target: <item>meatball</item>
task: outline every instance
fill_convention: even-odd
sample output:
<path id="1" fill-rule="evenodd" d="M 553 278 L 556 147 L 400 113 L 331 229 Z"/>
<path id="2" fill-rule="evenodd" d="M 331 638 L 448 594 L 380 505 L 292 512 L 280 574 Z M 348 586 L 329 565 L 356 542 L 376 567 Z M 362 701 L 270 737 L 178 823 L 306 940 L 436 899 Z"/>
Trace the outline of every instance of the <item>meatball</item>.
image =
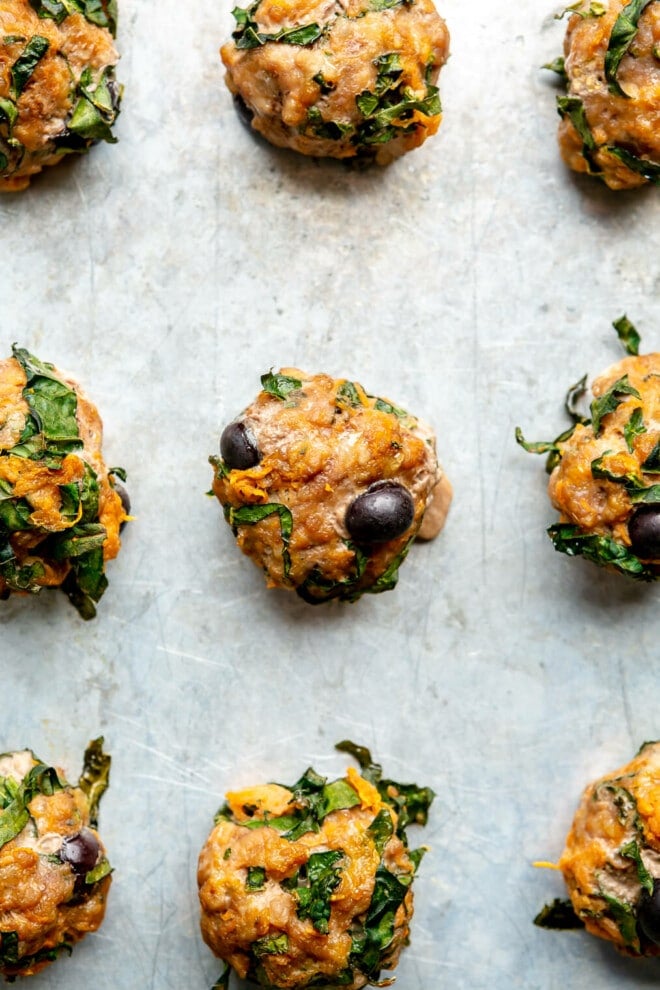
<path id="1" fill-rule="evenodd" d="M 226 81 L 237 102 L 238 109 L 251 126 L 273 144 L 306 154 L 344 159 L 358 156 L 384 164 L 423 143 L 441 124 L 441 105 L 436 83 L 439 72 L 448 57 L 449 35 L 431 0 L 418 0 L 414 3 L 364 0 L 328 4 L 326 0 L 258 0 L 245 9 L 234 9 L 237 26 L 232 40 L 220 50 L 227 70 Z"/>
<path id="2" fill-rule="evenodd" d="M 562 119 L 559 129 L 559 143 L 562 156 L 567 165 L 574 170 L 600 176 L 609 187 L 616 190 L 633 188 L 649 182 L 660 183 L 660 6 L 652 0 L 630 3 L 625 0 L 611 0 L 604 4 L 585 0 L 570 18 L 564 45 L 565 57 L 553 65 L 566 81 L 567 95 L 558 98 L 558 110 Z"/>
<path id="3" fill-rule="evenodd" d="M 361 764 L 362 774 L 351 766 L 343 778 L 329 782 L 310 768 L 291 788 L 269 783 L 226 795 L 227 802 L 214 818 L 216 823 L 200 855 L 198 873 L 202 934 L 209 947 L 227 964 L 221 985 L 228 985 L 230 967 L 240 976 L 269 988 L 346 987 L 355 990 L 378 981 L 381 970 L 396 968 L 402 947 L 407 944 L 413 908 L 412 883 L 424 849 L 409 850 L 405 828 L 412 822 L 425 825 L 433 791 L 382 779 L 382 771 L 366 749 L 345 741 L 336 748 L 353 754 Z M 376 985 L 390 985 L 391 979 Z"/>
<path id="4" fill-rule="evenodd" d="M 83 771 L 77 787 L 68 783 L 61 770 L 45 765 L 29 750 L 0 755 L 0 971 L 11 983 L 16 976 L 28 976 L 37 973 L 64 952 L 71 953 L 73 944 L 99 928 L 105 913 L 106 900 L 111 881 L 111 868 L 96 828 L 99 800 L 108 783 L 110 759 L 103 751 L 101 738 L 92 742 L 86 751 Z"/>
<path id="5" fill-rule="evenodd" d="M 660 574 L 660 441 L 660 352 L 640 356 L 635 352 L 600 375 L 592 384 L 593 401 L 590 407 L 590 417 L 581 416 L 575 405 L 586 389 L 586 377 L 568 393 L 567 407 L 574 420 L 574 426 L 550 443 L 528 444 L 517 430 L 517 439 L 527 449 L 537 453 L 548 453 L 549 493 L 551 501 L 560 514 L 560 523 L 549 528 L 549 533 L 557 550 L 572 556 L 581 555 L 599 564 L 641 580 L 655 580 Z M 615 325 L 619 330 L 633 327 L 625 317 Z"/>
<path id="6" fill-rule="evenodd" d="M 104 562 L 115 557 L 120 549 L 119 529 L 127 517 L 128 502 L 124 492 L 115 486 L 114 475 L 126 476 L 121 468 L 106 469 L 101 452 L 102 422 L 96 409 L 75 382 L 21 348 L 14 346 L 12 358 L 0 360 L 0 565 L 0 598 L 8 598 L 11 593 L 37 593 L 44 587 L 61 587 L 84 619 L 91 618 L 107 584 Z"/>
<path id="7" fill-rule="evenodd" d="M 630 763 L 588 786 L 584 792 L 558 865 L 564 876 L 574 913 L 590 933 L 613 942 L 618 949 L 629 955 L 660 956 L 660 742 L 646 743 Z"/>
<path id="8" fill-rule="evenodd" d="M 386 591 L 396 585 L 398 569 L 421 526 L 427 506 L 433 497 L 436 524 L 422 534 L 429 539 L 443 524 L 452 492 L 437 462 L 434 438 L 428 426 L 388 401 L 368 395 L 360 384 L 322 374 L 311 376 L 294 368 L 262 375 L 262 391 L 242 415 L 222 432 L 221 457 L 210 457 L 215 469 L 213 488 L 242 550 L 265 571 L 268 586 L 292 589 L 313 604 L 335 598 L 353 602 L 364 593 Z"/>
<path id="9" fill-rule="evenodd" d="M 0 191 L 17 191 L 28 187 L 31 176 L 72 153 L 85 153 L 92 144 L 102 140 L 113 143 L 112 127 L 119 112 L 120 91 L 115 81 L 115 68 L 118 58 L 113 42 L 116 0 L 3 0 L 0 6 Z"/>

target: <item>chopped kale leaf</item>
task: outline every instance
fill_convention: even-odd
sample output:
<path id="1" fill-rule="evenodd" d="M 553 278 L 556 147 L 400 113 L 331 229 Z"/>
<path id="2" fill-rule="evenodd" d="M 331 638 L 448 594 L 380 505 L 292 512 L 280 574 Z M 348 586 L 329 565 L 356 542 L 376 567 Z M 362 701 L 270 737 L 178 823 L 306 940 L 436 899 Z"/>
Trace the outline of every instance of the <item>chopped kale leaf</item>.
<path id="1" fill-rule="evenodd" d="M 293 526 L 293 519 L 291 511 L 281 503 L 265 503 L 267 504 L 243 506 L 237 509 L 229 505 L 224 506 L 225 517 L 236 535 L 239 525 L 254 525 L 275 514 L 279 516 L 282 544 L 283 576 L 285 580 L 288 578 L 291 565 L 289 547 Z"/>
<path id="2" fill-rule="evenodd" d="M 312 44 L 321 37 L 324 32 L 325 28 L 314 22 L 293 28 L 286 28 L 276 33 L 269 34 L 260 31 L 254 17 L 260 4 L 261 0 L 257 0 L 247 8 L 235 7 L 232 13 L 236 21 L 237 26 L 232 35 L 238 49 L 250 49 L 259 47 L 268 42 L 277 42 L 300 46 L 307 46 Z"/>
<path id="3" fill-rule="evenodd" d="M 656 442 L 656 443 L 648 456 L 641 466 L 641 470 L 646 473 L 653 474 L 660 474 L 660 440 Z M 644 430 L 639 431 L 644 433 Z"/>
<path id="4" fill-rule="evenodd" d="M 33 459 L 45 459 L 49 466 L 59 467 L 59 458 L 65 454 L 78 450 L 83 446 L 76 417 L 77 405 L 77 396 L 74 389 L 56 376 L 52 365 L 40 361 L 27 351 L 14 345 L 12 349 L 13 356 L 23 368 L 27 381 L 22 393 L 31 413 L 19 445 L 11 449 L 12 454 Z"/>
<path id="5" fill-rule="evenodd" d="M 637 407 L 633 411 L 628 421 L 623 427 L 624 436 L 629 452 L 633 453 L 634 447 L 634 441 L 635 437 L 647 432 L 643 420 L 643 412 L 641 407 Z M 644 470 L 644 465 L 641 466 Z"/>
<path id="6" fill-rule="evenodd" d="M 655 580 L 656 574 L 627 548 L 609 537 L 584 533 L 576 525 L 561 523 L 548 528 L 548 533 L 556 550 L 571 556 L 583 556 L 602 567 L 611 567 L 638 580 L 649 581 Z"/>
<path id="7" fill-rule="evenodd" d="M 408 884 L 404 883 L 382 865 L 377 868 L 373 894 L 362 929 L 354 935 L 350 959 L 360 972 L 370 977 L 377 978 L 383 965 L 383 959 L 394 937 L 396 912 L 403 902 L 408 890 Z"/>
<path id="8" fill-rule="evenodd" d="M 611 915 L 618 926 L 625 945 L 638 950 L 639 948 L 639 940 L 637 935 L 636 916 L 634 906 L 605 893 L 601 890 L 599 894 L 608 906 Z"/>
<path id="9" fill-rule="evenodd" d="M 615 145 L 606 145 L 605 150 L 624 164 L 627 168 L 643 177 L 653 183 L 660 184 L 660 164 L 649 159 L 639 157 L 623 147 Z"/>
<path id="10" fill-rule="evenodd" d="M 92 870 L 87 872 L 85 876 L 85 883 L 89 886 L 96 884 L 113 872 L 113 870 L 108 860 L 104 857 Z"/>
<path id="11" fill-rule="evenodd" d="M 564 84 L 568 84 L 568 76 L 565 67 L 565 61 L 564 57 L 559 56 L 549 63 L 545 64 L 541 67 L 555 73 Z"/>
<path id="12" fill-rule="evenodd" d="M 575 912 L 570 900 L 555 898 L 550 905 L 545 905 L 535 918 L 533 923 L 539 927 L 554 930 L 567 930 L 583 928 L 584 923 Z"/>
<path id="13" fill-rule="evenodd" d="M 605 74 L 611 93 L 621 97 L 628 98 L 629 94 L 625 93 L 618 81 L 617 76 L 620 64 L 636 35 L 640 18 L 644 10 L 654 0 L 631 0 L 628 4 L 621 10 L 614 24 L 605 56 Z"/>
<path id="14" fill-rule="evenodd" d="M 440 115 L 441 107 L 438 89 L 427 81 L 425 96 L 420 99 L 401 80 L 402 70 L 399 52 L 390 52 L 378 57 L 374 61 L 377 71 L 374 91 L 365 90 L 356 97 L 356 104 L 364 119 L 359 125 L 352 139 L 356 146 L 365 148 L 388 142 L 403 133 L 414 131 L 417 125 L 415 116 L 418 112 L 428 117 Z"/>
<path id="15" fill-rule="evenodd" d="M 634 356 L 639 355 L 639 347 L 641 340 L 640 336 L 635 327 L 625 314 L 612 323 L 616 331 L 619 338 L 628 354 Z"/>
<path id="16" fill-rule="evenodd" d="M 276 955 L 284 953 L 288 950 L 289 943 L 286 932 L 279 935 L 272 935 L 261 938 L 252 943 L 251 950 L 255 957 L 259 958 L 265 955 Z"/>
<path id="17" fill-rule="evenodd" d="M 269 372 L 261 376 L 261 384 L 264 391 L 280 399 L 284 400 L 288 399 L 291 393 L 302 389 L 302 381 L 293 377 L 280 374 L 275 374 Z"/>
<path id="18" fill-rule="evenodd" d="M 327 934 L 331 910 L 331 895 L 341 881 L 341 867 L 337 865 L 345 857 L 342 850 L 329 850 L 311 854 L 305 865 L 298 872 L 298 885 L 294 891 L 298 906 L 296 912 L 299 918 L 304 919 L 309 918 L 316 930 L 322 934 Z"/>
<path id="19" fill-rule="evenodd" d="M 630 385 L 627 374 L 614 383 L 604 394 L 591 403 L 591 411 L 592 427 L 595 437 L 599 435 L 604 417 L 617 409 L 626 396 L 631 395 L 639 399 L 641 397 L 636 389 Z"/>
<path id="20" fill-rule="evenodd" d="M 247 870 L 247 874 L 245 886 L 247 890 L 252 891 L 260 890 L 264 887 L 266 878 L 266 871 L 264 867 L 256 866 L 254 867 L 250 866 Z"/>
<path id="21" fill-rule="evenodd" d="M 19 57 L 11 67 L 11 95 L 15 100 L 21 95 L 40 61 L 46 54 L 50 46 L 49 40 L 43 36 L 35 35 L 30 40 Z"/>
<path id="22" fill-rule="evenodd" d="M 0 848 L 17 836 L 29 821 L 28 805 L 39 793 L 49 796 L 62 789 L 65 785 L 61 781 L 55 768 L 47 766 L 38 762 L 26 775 L 20 783 L 13 799 L 4 809 L 0 821 Z"/>
<path id="23" fill-rule="evenodd" d="M 228 990 L 231 973 L 231 968 L 227 963 L 222 973 L 211 989 L 212 990 Z"/>
<path id="24" fill-rule="evenodd" d="M 111 762 L 111 757 L 103 751 L 104 737 L 100 737 L 90 742 L 84 754 L 83 769 L 77 785 L 86 795 L 89 807 L 90 822 L 93 826 L 97 826 L 99 802 L 109 785 L 109 778 Z"/>
<path id="25" fill-rule="evenodd" d="M 68 16 L 75 13 L 81 13 L 89 22 L 98 26 L 108 28 L 115 36 L 117 21 L 117 0 L 65 0 L 29 0 L 30 4 L 41 19 L 53 19 L 58 25 Z"/>
<path id="26" fill-rule="evenodd" d="M 575 425 L 580 424 L 585 425 L 589 423 L 589 419 L 582 414 L 580 407 L 581 401 L 586 393 L 587 389 L 587 373 L 581 379 L 569 388 L 565 398 L 564 407 L 567 414 L 572 420 Z"/>
<path id="27" fill-rule="evenodd" d="M 640 885 L 651 894 L 653 894 L 654 885 L 653 878 L 644 864 L 641 855 L 641 851 L 638 843 L 635 839 L 622 846 L 619 851 L 622 857 L 631 859 L 635 864 Z"/>
<path id="28" fill-rule="evenodd" d="M 350 541 L 345 541 L 346 545 L 354 554 L 354 561 L 351 571 L 340 581 L 335 581 L 325 578 L 321 570 L 317 567 L 310 571 L 302 585 L 296 587 L 296 592 L 302 599 L 310 604 L 319 604 L 335 598 L 343 601 L 352 602 L 356 601 L 363 593 L 359 585 L 367 566 L 369 558 L 362 550 Z"/>
<path id="29" fill-rule="evenodd" d="M 312 132 L 318 137 L 323 139 L 339 141 L 353 130 L 353 125 L 335 121 L 326 121 L 323 117 L 321 111 L 316 107 L 310 107 L 308 110 L 307 119 L 311 126 Z"/>

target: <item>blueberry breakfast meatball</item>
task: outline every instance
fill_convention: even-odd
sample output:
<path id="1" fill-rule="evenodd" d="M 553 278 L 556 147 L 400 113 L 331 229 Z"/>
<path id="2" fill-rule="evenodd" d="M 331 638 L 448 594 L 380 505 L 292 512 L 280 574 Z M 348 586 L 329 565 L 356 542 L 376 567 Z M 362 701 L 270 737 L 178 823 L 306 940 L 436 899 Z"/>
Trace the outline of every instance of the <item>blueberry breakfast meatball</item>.
<path id="1" fill-rule="evenodd" d="M 614 324 L 633 353 L 594 380 L 591 387 L 593 397 L 588 416 L 581 415 L 577 404 L 586 390 L 586 377 L 569 391 L 567 408 L 575 424 L 553 442 L 528 444 L 517 430 L 518 441 L 530 452 L 548 453 L 549 495 L 561 518 L 559 524 L 550 527 L 549 532 L 556 549 L 572 556 L 581 555 L 597 563 L 642 580 L 655 580 L 660 574 L 660 381 L 660 353 L 637 355 L 639 337 L 626 317 Z"/>
<path id="2" fill-rule="evenodd" d="M 339 4 L 323 0 L 257 0 L 249 8 L 233 10 L 237 23 L 232 40 L 221 49 L 227 71 L 226 80 L 241 114 L 253 128 L 275 145 L 290 148 L 307 155 L 349 158 L 359 155 L 383 164 L 416 147 L 437 131 L 441 120 L 441 105 L 436 83 L 439 72 L 448 57 L 449 35 L 431 0 L 399 3 L 377 0 L 348 0 Z"/>
<path id="3" fill-rule="evenodd" d="M 660 742 L 644 743 L 636 757 L 626 765 L 591 784 L 585 789 L 558 865 L 568 889 L 570 904 L 557 899 L 534 919 L 540 926 L 550 928 L 584 927 L 592 934 L 612 942 L 623 953 L 634 956 L 660 956 Z"/>
<path id="4" fill-rule="evenodd" d="M 345 777 L 329 782 L 310 768 L 291 788 L 270 783 L 229 794 L 199 859 L 198 874 L 202 935 L 214 953 L 227 964 L 218 986 L 228 986 L 230 970 L 268 988 L 345 987 L 354 990 L 369 985 L 388 986 L 393 980 L 378 981 L 382 970 L 393 970 L 408 939 L 413 907 L 412 883 L 424 849 L 409 850 L 405 828 L 411 823 L 425 824 L 433 793 L 430 789 L 387 781 L 367 750 L 346 741 L 336 748 L 356 755 L 363 773 L 349 767 Z"/>
<path id="5" fill-rule="evenodd" d="M 0 191 L 16 191 L 26 188 L 32 175 L 72 153 L 82 153 L 99 140 L 114 142 L 111 129 L 118 114 L 120 92 L 113 73 L 118 59 L 113 42 L 116 19 L 116 0 L 2 0 L 0 7 Z"/>
<path id="6" fill-rule="evenodd" d="M 77 786 L 69 784 L 61 770 L 45 765 L 29 750 L 0 754 L 0 971 L 11 983 L 16 976 L 27 976 L 37 973 L 64 952 L 71 953 L 73 944 L 100 926 L 104 916 L 107 896 L 111 881 L 111 868 L 96 828 L 99 800 L 108 783 L 110 757 L 103 752 L 101 738 L 92 742 L 85 754 L 84 769 Z"/>
<path id="7" fill-rule="evenodd" d="M 121 485 L 115 481 L 115 474 L 125 477 L 121 468 L 106 469 L 101 450 L 102 425 L 98 412 L 74 381 L 21 348 L 13 347 L 13 357 L 0 362 L 0 598 L 8 598 L 11 593 L 38 593 L 43 587 L 62 587 L 83 618 L 93 618 L 96 606 L 107 585 L 104 563 L 117 555 L 120 546 L 119 531 L 127 517 L 128 499 Z"/>
<path id="8" fill-rule="evenodd" d="M 584 0 L 568 10 L 578 10 L 570 17 L 564 46 L 565 56 L 552 65 L 566 83 L 567 94 L 558 98 L 558 109 L 562 119 L 559 130 L 559 143 L 562 156 L 567 165 L 576 171 L 600 176 L 611 189 L 629 189 L 649 182 L 660 183 L 660 4 L 655 0 L 606 0 L 602 3 Z"/>
<path id="9" fill-rule="evenodd" d="M 321 374 L 312 376 L 292 368 L 262 376 L 262 391 L 240 417 L 225 428 L 220 441 L 221 457 L 211 457 L 215 470 L 213 489 L 244 552 L 263 568 L 269 586 L 293 589 L 311 604 L 335 598 L 354 602 L 362 593 L 385 591 L 395 586 L 399 567 L 422 524 L 427 505 L 434 504 L 421 538 L 432 538 L 442 527 L 452 492 L 437 462 L 434 436 L 425 424 L 388 401 L 368 395 L 359 384 Z"/>

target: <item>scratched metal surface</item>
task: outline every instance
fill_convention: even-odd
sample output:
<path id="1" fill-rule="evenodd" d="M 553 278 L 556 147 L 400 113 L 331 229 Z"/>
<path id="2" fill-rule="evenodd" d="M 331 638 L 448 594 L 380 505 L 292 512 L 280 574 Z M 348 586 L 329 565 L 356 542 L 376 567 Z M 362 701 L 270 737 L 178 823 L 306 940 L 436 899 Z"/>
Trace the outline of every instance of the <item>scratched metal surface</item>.
<path id="1" fill-rule="evenodd" d="M 543 933 L 530 924 L 538 907 L 562 891 L 557 875 L 532 869 L 533 858 L 556 858 L 583 784 L 627 759 L 643 739 L 658 737 L 658 588 L 638 587 L 553 553 L 543 530 L 554 518 L 545 499 L 543 465 L 514 446 L 514 425 L 543 438 L 561 429 L 564 386 L 619 359 L 610 321 L 626 310 L 642 330 L 647 350 L 660 348 L 660 206 L 656 189 L 617 195 L 565 172 L 555 147 L 554 89 L 537 67 L 557 54 L 564 29 L 551 19 L 552 4 L 443 0 L 452 36 L 452 59 L 440 78 L 446 120 L 437 139 L 388 169 L 361 174 L 295 157 L 255 142 L 234 117 L 215 50 L 231 27 L 229 8 L 164 0 L 157 7 L 124 0 L 120 39 L 125 100 L 117 147 L 97 148 L 87 159 L 51 172 L 20 197 L 0 199 L 3 255 L 0 276 L 3 354 L 14 340 L 77 374 L 104 414 L 108 461 L 126 465 L 135 514 L 96 621 L 83 625 L 62 595 L 12 601 L 0 607 L 3 696 L 0 749 L 28 746 L 77 774 L 85 741 L 102 731 L 113 754 L 113 783 L 102 810 L 103 832 L 117 871 L 103 930 L 30 984 L 33 988 L 206 990 L 220 971 L 197 932 L 195 859 L 225 789 L 267 779 L 292 780 L 311 762 L 328 774 L 344 770 L 332 743 L 347 736 L 372 747 L 391 775 L 432 785 L 439 794 L 425 839 L 432 847 L 419 876 L 413 941 L 398 970 L 400 990 L 648 986 L 658 981 L 657 964 L 629 962 L 584 935 Z M 252 398 L 263 370 L 283 363 L 354 377 L 432 420 L 457 497 L 443 538 L 410 554 L 396 592 L 349 606 L 311 609 L 291 595 L 265 591 L 257 570 L 235 550 L 216 503 L 204 497 L 221 426 Z"/>

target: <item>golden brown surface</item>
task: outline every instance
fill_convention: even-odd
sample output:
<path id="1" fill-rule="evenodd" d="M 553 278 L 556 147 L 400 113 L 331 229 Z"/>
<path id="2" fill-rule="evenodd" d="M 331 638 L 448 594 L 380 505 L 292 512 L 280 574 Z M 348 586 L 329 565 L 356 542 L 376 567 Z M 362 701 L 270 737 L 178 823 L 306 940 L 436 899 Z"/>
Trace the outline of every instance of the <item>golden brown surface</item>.
<path id="1" fill-rule="evenodd" d="M 637 756 L 623 767 L 589 785 L 584 792 L 559 863 L 565 879 L 574 909 L 582 919 L 588 931 L 601 938 L 612 941 L 618 948 L 631 954 L 640 954 L 641 947 L 637 937 L 626 940 L 603 895 L 613 897 L 629 906 L 635 914 L 642 890 L 634 861 L 619 851 L 629 843 L 636 841 L 640 847 L 643 863 L 653 877 L 660 877 L 660 743 L 648 743 Z M 649 943 L 643 946 L 644 955 L 660 955 L 660 947 Z"/>
<path id="2" fill-rule="evenodd" d="M 435 440 L 429 428 L 408 414 L 403 417 L 375 408 L 377 400 L 356 384 L 361 405 L 356 407 L 336 396 L 345 380 L 323 375 L 310 376 L 294 368 L 281 371 L 302 381 L 302 389 L 283 401 L 263 391 L 239 418 L 255 435 L 262 455 L 259 464 L 247 470 L 231 470 L 225 477 L 217 471 L 212 489 L 225 508 L 279 502 L 292 512 L 293 525 L 289 549 L 291 561 L 289 576 L 284 573 L 280 518 L 275 514 L 254 525 L 239 525 L 237 537 L 239 547 L 265 571 L 269 587 L 300 588 L 312 572 L 320 572 L 325 580 L 338 583 L 347 580 L 354 571 L 356 557 L 345 522 L 346 511 L 352 500 L 375 482 L 389 479 L 399 482 L 411 493 L 415 508 L 413 524 L 401 537 L 371 546 L 365 572 L 350 591 L 369 589 L 385 571 L 419 530 L 430 495 L 442 475 L 435 452 Z"/>
<path id="3" fill-rule="evenodd" d="M 14 497 L 26 499 L 33 511 L 30 517 L 31 529 L 10 534 L 10 543 L 20 564 L 29 564 L 39 560 L 45 568 L 45 574 L 35 580 L 38 585 L 53 587 L 61 585 L 71 568 L 67 560 L 58 561 L 41 556 L 38 547 L 48 534 L 63 531 L 73 524 L 60 514 L 61 498 L 59 486 L 80 481 L 84 473 L 84 462 L 90 464 L 96 473 L 99 486 L 99 521 L 107 530 L 102 552 L 105 562 L 116 557 L 120 547 L 119 527 L 126 518 L 120 497 L 111 485 L 102 455 L 102 423 L 97 410 L 74 381 L 55 371 L 76 393 L 78 401 L 76 417 L 83 446 L 79 453 L 66 455 L 59 469 L 46 467 L 43 462 L 16 456 L 9 453 L 21 436 L 29 409 L 22 392 L 26 384 L 25 371 L 14 358 L 0 360 L 0 480 L 11 483 Z M 9 591 L 7 584 L 0 575 L 0 595 Z"/>
<path id="4" fill-rule="evenodd" d="M 65 943 L 73 944 L 99 928 L 105 914 L 106 900 L 111 881 L 110 874 L 91 886 L 81 895 L 74 891 L 76 876 L 70 864 L 61 862 L 57 856 L 64 837 L 77 835 L 83 828 L 90 831 L 99 843 L 99 862 L 106 852 L 97 831 L 90 826 L 87 798 L 80 789 L 67 785 L 65 789 L 48 796 L 39 793 L 29 805 L 30 820 L 21 833 L 0 848 L 0 933 L 17 932 L 19 961 L 16 965 L 0 964 L 0 973 L 9 976 L 13 974 L 32 975 L 45 967 L 49 961 L 41 959 L 27 965 L 19 959 Z M 23 770 L 12 775 L 19 782 L 24 773 L 38 762 L 27 751 L 17 755 Z M 64 782 L 64 775 L 59 771 L 60 780 Z M 0 810 L 0 827 L 4 812 Z M 8 774 L 5 768 L 0 775 Z"/>
<path id="5" fill-rule="evenodd" d="M 608 470 L 617 475 L 632 473 L 641 477 L 648 486 L 657 482 L 657 475 L 646 474 L 640 469 L 660 438 L 660 352 L 640 356 L 628 357 L 609 369 L 593 382 L 592 390 L 595 397 L 599 397 L 617 381 L 627 375 L 629 384 L 637 390 L 641 398 L 631 395 L 625 396 L 616 410 L 604 417 L 599 435 L 595 437 L 592 426 L 577 425 L 571 439 L 557 445 L 561 452 L 561 460 L 550 477 L 549 492 L 551 500 L 560 513 L 562 522 L 572 522 L 587 532 L 611 537 L 626 546 L 630 546 L 628 524 L 633 508 L 628 492 L 623 485 L 604 479 L 595 479 L 592 474 L 591 462 L 610 451 L 605 460 Z M 629 452 L 623 430 L 636 408 L 641 408 L 646 431 L 636 436 Z"/>
<path id="6" fill-rule="evenodd" d="M 56 147 L 55 140 L 64 134 L 76 100 L 76 90 L 85 67 L 91 70 L 93 84 L 99 81 L 104 69 L 117 64 L 118 57 L 110 31 L 90 23 L 80 14 L 73 14 L 65 18 L 60 25 L 50 18 L 40 18 L 27 0 L 2 0 L 0 7 L 0 99 L 13 100 L 11 69 L 32 37 L 39 36 L 47 39 L 50 44 L 48 51 L 37 65 L 25 88 L 16 100 L 18 116 L 11 135 L 22 144 L 25 150 L 24 154 L 13 155 L 0 136 L 0 149 L 9 159 L 8 167 L 0 169 L 0 191 L 18 191 L 27 187 L 32 175 L 61 160 L 64 152 Z M 0 135 L 7 135 L 6 123 L 0 114 Z"/>
<path id="7" fill-rule="evenodd" d="M 392 119 L 397 133 L 384 143 L 367 144 L 357 140 L 356 130 L 365 120 L 355 101 L 362 93 L 376 91 L 377 68 L 375 60 L 392 53 L 399 53 L 401 71 L 398 81 L 411 98 L 421 101 L 428 97 L 428 84 L 434 84 L 449 53 L 449 35 L 431 0 L 418 0 L 413 4 L 399 4 L 387 10 L 374 10 L 366 0 L 349 0 L 345 3 L 310 0 L 301 5 L 293 0 L 262 0 L 253 15 L 260 33 L 272 35 L 283 30 L 315 23 L 326 30 L 315 43 L 304 46 L 271 41 L 250 50 L 240 49 L 232 40 L 220 50 L 227 70 L 226 81 L 231 93 L 239 95 L 253 114 L 252 127 L 274 144 L 309 155 L 347 158 L 366 153 L 373 154 L 380 165 L 418 146 L 440 127 L 440 111 L 430 114 L 418 109 L 405 116 Z M 314 133 L 320 120 L 310 121 L 308 111 L 321 114 L 321 124 L 334 123 L 346 132 L 330 136 Z M 317 81 L 320 73 L 324 83 Z"/>
<path id="8" fill-rule="evenodd" d="M 318 832 L 306 832 L 295 842 L 282 837 L 274 828 L 265 827 L 252 830 L 230 821 L 221 821 L 211 833 L 200 855 L 198 873 L 202 935 L 214 953 L 232 966 L 241 977 L 254 976 L 252 946 L 259 938 L 286 934 L 289 948 L 283 953 L 261 956 L 260 984 L 281 988 L 303 988 L 322 975 L 333 986 L 333 978 L 349 967 L 352 926 L 362 921 L 370 905 L 380 856 L 367 830 L 384 805 L 376 789 L 350 768 L 346 778 L 359 793 L 361 804 L 328 814 Z M 318 932 L 309 918 L 298 918 L 295 895 L 280 884 L 306 863 L 312 853 L 330 850 L 342 850 L 341 881 L 332 894 L 328 934 Z M 233 815 L 246 821 L 283 814 L 293 801 L 293 794 L 275 784 L 226 795 Z M 396 911 L 394 934 L 383 968 L 394 968 L 408 937 L 413 908 L 412 889 Z M 387 842 L 381 859 L 386 868 L 397 877 L 414 874 L 414 867 L 400 839 L 393 835 Z M 266 882 L 259 891 L 246 891 L 247 868 L 252 865 L 266 868 Z M 368 978 L 357 973 L 348 990 L 357 990 L 367 984 Z M 258 809 L 248 816 L 240 812 L 244 805 Z"/>
<path id="9" fill-rule="evenodd" d="M 660 164 L 660 62 L 654 53 L 660 44 L 660 4 L 653 2 L 646 7 L 640 19 L 637 34 L 620 64 L 617 79 L 627 98 L 610 92 L 605 74 L 605 58 L 613 25 L 628 0 L 609 0 L 606 12 L 598 17 L 574 15 L 570 18 L 564 45 L 566 71 L 569 78 L 568 93 L 582 100 L 590 129 L 598 146 L 617 145 L 639 157 Z M 627 189 L 645 184 L 648 180 L 633 171 L 602 147 L 593 153 L 594 163 L 611 189 Z M 565 116 L 559 126 L 559 142 L 562 155 L 567 165 L 577 172 L 590 172 L 589 165 L 583 154 L 583 141 L 570 120 Z M 586 0 L 582 7 L 586 11 L 590 4 Z"/>

